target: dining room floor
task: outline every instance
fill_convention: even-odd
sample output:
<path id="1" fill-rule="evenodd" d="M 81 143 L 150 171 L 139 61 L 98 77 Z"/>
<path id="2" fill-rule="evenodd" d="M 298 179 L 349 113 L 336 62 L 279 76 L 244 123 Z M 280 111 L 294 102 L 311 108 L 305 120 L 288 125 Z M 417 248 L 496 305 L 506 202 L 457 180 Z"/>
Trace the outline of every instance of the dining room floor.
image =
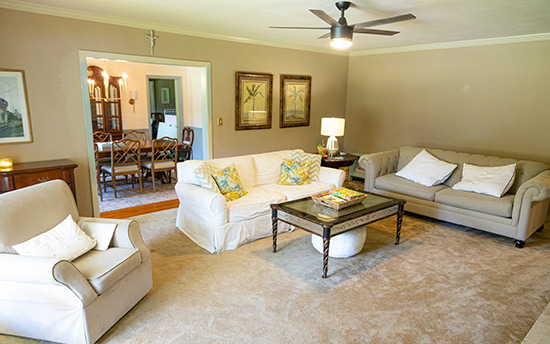
<path id="1" fill-rule="evenodd" d="M 143 190 L 141 193 L 139 189 L 129 190 L 132 186 L 131 181 L 127 184 L 123 181 L 117 182 L 117 198 L 114 197 L 113 187 L 107 186 L 107 192 L 103 192 L 103 200 L 102 202 L 98 195 L 100 213 L 133 207 L 141 205 L 155 203 L 169 200 L 178 199 L 174 189 L 175 185 L 175 181 L 169 184 L 161 184 L 158 180 L 156 184 L 156 193 L 153 189 L 153 185 L 150 179 L 143 183 Z"/>

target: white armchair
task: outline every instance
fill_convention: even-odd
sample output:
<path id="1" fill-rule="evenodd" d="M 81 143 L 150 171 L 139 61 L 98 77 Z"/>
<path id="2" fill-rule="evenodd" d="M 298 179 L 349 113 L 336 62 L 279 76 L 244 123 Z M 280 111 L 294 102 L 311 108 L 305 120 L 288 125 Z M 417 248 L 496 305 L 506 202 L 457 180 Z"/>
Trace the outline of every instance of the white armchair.
<path id="1" fill-rule="evenodd" d="M 0 281 L 0 333 L 65 343 L 94 343 L 152 289 L 150 252 L 142 240 L 139 224 L 134 221 L 79 217 L 77 208 L 71 191 L 63 181 L 55 180 L 0 195 Z M 108 249 L 104 251 L 92 250 L 72 261 L 18 255 L 12 247 L 49 230 L 66 218 L 69 213 L 78 224 L 85 222 L 106 222 L 118 224 Z"/>

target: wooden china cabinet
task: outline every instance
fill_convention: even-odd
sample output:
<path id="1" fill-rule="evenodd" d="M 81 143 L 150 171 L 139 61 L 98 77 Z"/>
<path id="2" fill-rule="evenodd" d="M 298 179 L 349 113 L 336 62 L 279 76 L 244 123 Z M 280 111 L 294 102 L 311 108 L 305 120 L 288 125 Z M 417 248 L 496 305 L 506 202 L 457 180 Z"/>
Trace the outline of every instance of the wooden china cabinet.
<path id="1" fill-rule="evenodd" d="M 114 139 L 120 139 L 122 136 L 122 131 L 121 98 L 121 91 L 119 81 L 122 78 L 110 76 L 107 89 L 104 80 L 102 68 L 95 66 L 88 66 L 88 79 L 93 80 L 93 84 L 90 84 L 90 100 L 92 121 L 93 131 L 101 131 L 111 133 Z"/>

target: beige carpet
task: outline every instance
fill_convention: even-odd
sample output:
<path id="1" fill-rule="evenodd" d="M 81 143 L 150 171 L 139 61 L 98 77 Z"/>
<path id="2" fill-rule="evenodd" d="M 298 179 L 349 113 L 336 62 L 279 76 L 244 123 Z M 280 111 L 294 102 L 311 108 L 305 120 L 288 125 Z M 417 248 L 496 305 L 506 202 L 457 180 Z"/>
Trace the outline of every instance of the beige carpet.
<path id="1" fill-rule="evenodd" d="M 145 241 L 152 250 L 154 289 L 101 339 L 101 343 L 497 343 L 520 343 L 550 299 L 550 223 L 542 233 L 536 233 L 523 249 L 515 249 L 511 239 L 411 216 L 405 216 L 400 246 L 393 245 L 395 216 L 369 226 L 366 245 L 359 255 L 346 259 L 329 259 L 329 278 L 321 279 L 322 255 L 312 248 L 309 235 L 300 230 L 279 235 L 279 252 L 271 253 L 271 239 L 263 239 L 218 255 L 213 255 L 198 247 L 175 228 L 175 209 L 136 217 L 141 224 Z M 19 343 L 29 341 L 0 335 L 0 341 Z"/>

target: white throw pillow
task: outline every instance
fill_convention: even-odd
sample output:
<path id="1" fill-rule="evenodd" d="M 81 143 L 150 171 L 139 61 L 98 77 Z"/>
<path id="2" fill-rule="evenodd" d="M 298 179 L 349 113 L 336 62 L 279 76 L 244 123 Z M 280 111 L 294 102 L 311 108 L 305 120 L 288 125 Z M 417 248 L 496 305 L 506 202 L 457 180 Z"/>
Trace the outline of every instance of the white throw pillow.
<path id="1" fill-rule="evenodd" d="M 423 150 L 414 157 L 406 166 L 396 173 L 397 176 L 404 178 L 423 185 L 431 187 L 443 183 L 448 178 L 457 166 L 456 164 L 448 163 L 438 159 L 423 149 Z"/>
<path id="2" fill-rule="evenodd" d="M 81 225 L 81 229 L 91 238 L 97 240 L 97 245 L 92 249 L 104 251 L 107 250 L 114 234 L 117 224 L 112 223 L 96 222 L 83 222 Z"/>
<path id="3" fill-rule="evenodd" d="M 463 163 L 462 179 L 451 188 L 455 190 L 468 191 L 489 195 L 496 197 L 500 197 L 506 193 L 511 187 L 514 181 L 516 167 L 515 163 L 510 165 L 490 167 L 483 167 Z"/>
<path id="4" fill-rule="evenodd" d="M 71 261 L 92 249 L 97 244 L 96 240 L 90 238 L 80 229 L 70 215 L 67 218 L 50 230 L 41 234 L 22 243 L 12 246 L 19 255 L 62 259 Z"/>

